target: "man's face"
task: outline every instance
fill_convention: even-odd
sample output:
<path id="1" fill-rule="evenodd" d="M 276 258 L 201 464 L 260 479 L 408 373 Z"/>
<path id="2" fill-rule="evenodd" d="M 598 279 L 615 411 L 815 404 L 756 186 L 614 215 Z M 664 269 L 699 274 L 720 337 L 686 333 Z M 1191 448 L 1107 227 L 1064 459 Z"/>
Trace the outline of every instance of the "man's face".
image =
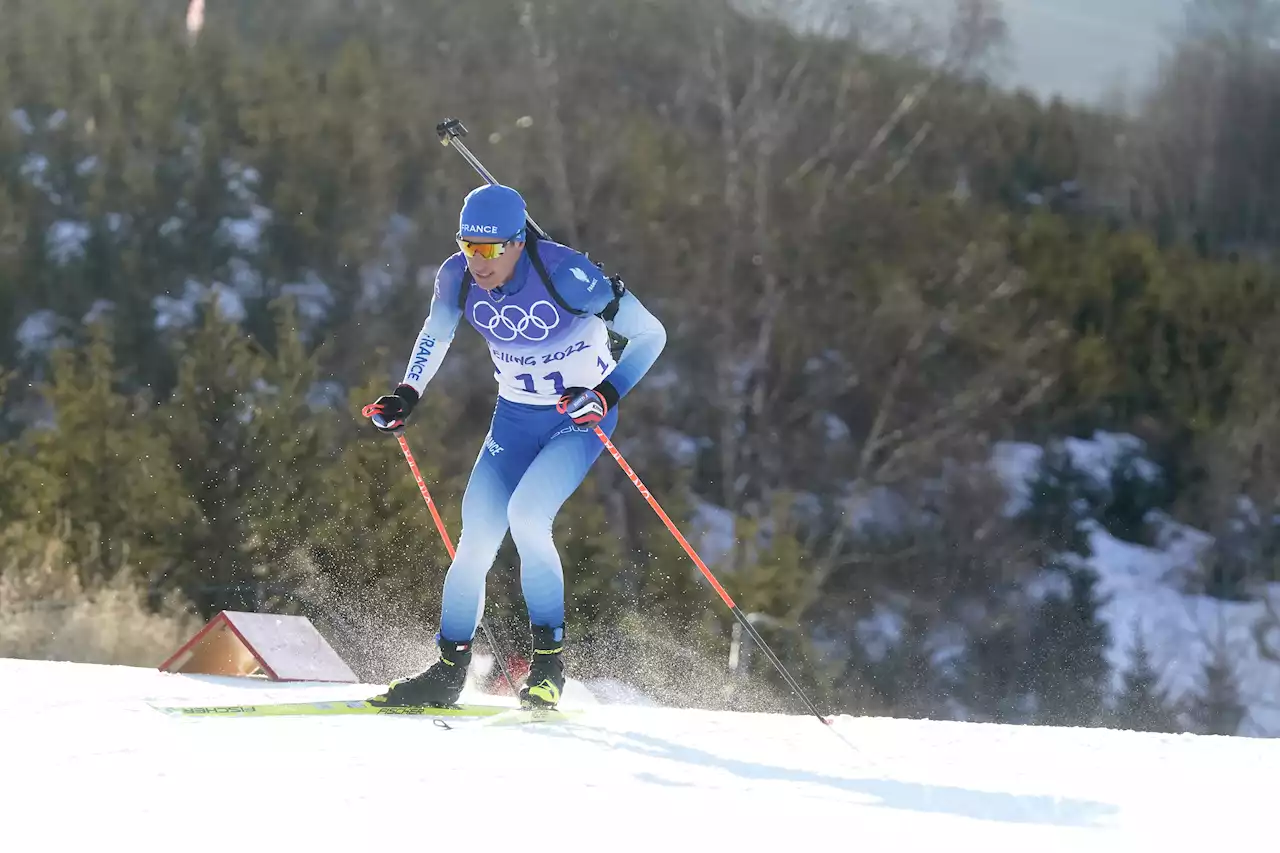
<path id="1" fill-rule="evenodd" d="M 506 243 L 504 252 L 491 260 L 475 255 L 464 254 L 468 267 L 478 285 L 486 291 L 495 289 L 510 280 L 525 245 L 524 241 Z M 483 245 L 495 245 L 504 242 L 499 240 L 467 240 L 472 246 Z"/>

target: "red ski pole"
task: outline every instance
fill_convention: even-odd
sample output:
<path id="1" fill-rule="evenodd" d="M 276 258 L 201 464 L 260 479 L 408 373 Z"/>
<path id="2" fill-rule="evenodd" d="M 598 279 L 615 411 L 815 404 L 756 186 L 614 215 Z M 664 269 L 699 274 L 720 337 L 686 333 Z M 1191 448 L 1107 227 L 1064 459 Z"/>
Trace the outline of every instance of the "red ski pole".
<path id="1" fill-rule="evenodd" d="M 782 663 L 766 643 L 675 525 L 601 428 L 596 426 L 595 433 L 618 464 L 692 560 L 751 638 L 756 642 L 796 694 L 819 720 L 827 725 L 832 725 L 832 719 L 824 716 L 804 692 Z"/>
<path id="2" fill-rule="evenodd" d="M 447 530 L 427 487 L 401 428 L 395 432 L 400 447 L 446 547 L 451 560 L 455 557 L 455 549 Z M 484 631 L 497 662 L 513 696 L 518 696 L 518 691 L 509 672 L 503 655 L 487 625 L 486 619 L 482 618 L 479 627 Z M 361 410 L 365 417 L 380 417 L 373 411 L 373 403 Z"/>
<path id="3" fill-rule="evenodd" d="M 396 437 L 426 504 L 433 518 L 451 559 L 455 558 L 455 550 L 443 521 L 431 496 L 405 438 L 402 433 L 397 433 Z"/>

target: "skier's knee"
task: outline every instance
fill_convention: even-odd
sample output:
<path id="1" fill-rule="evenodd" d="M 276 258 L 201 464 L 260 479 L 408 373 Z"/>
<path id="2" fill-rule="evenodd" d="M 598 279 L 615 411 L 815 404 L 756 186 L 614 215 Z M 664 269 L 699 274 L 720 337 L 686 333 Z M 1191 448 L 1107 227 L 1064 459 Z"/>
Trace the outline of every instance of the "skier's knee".
<path id="1" fill-rule="evenodd" d="M 526 494 L 516 493 L 508 503 L 508 522 L 513 541 L 518 544 L 522 542 L 530 542 L 542 538 L 551 538 L 552 520 L 547 514 L 544 507 L 538 505 L 538 501 L 531 499 Z"/>

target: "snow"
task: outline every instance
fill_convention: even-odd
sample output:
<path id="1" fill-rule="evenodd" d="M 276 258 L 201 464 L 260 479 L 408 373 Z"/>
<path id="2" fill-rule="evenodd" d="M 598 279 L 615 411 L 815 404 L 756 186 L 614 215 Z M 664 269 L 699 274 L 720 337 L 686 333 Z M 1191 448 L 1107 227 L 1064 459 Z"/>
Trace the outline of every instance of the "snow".
<path id="1" fill-rule="evenodd" d="M 1089 439 L 1068 436 L 1054 442 L 1054 448 L 1062 451 L 1074 469 L 1086 477 L 1094 488 L 1106 492 L 1110 487 L 1112 472 L 1131 464 L 1133 474 L 1150 482 L 1156 482 L 1161 474 L 1159 467 L 1143 456 L 1146 450 L 1145 442 L 1132 435 L 1097 430 Z M 992 470 L 1010 493 L 1006 514 L 1012 516 L 1026 510 L 1030 504 L 1030 488 L 1045 458 L 1045 447 L 1025 442 L 999 442 L 994 447 L 991 460 Z"/>
<path id="2" fill-rule="evenodd" d="M 678 386 L 681 381 L 680 373 L 672 368 L 659 363 L 654 366 L 645 378 L 646 385 L 661 390 L 671 390 Z"/>
<path id="3" fill-rule="evenodd" d="M 21 356 L 25 358 L 38 353 L 45 353 L 55 346 L 58 333 L 63 324 L 56 312 L 48 309 L 42 309 L 27 315 L 21 323 L 15 333 L 15 338 L 19 346 Z"/>
<path id="4" fill-rule="evenodd" d="M 91 227 L 85 222 L 65 219 L 56 221 L 50 225 L 46 235 L 46 245 L 50 255 L 57 264 L 64 265 L 83 256 L 86 244 L 92 233 Z"/>
<path id="5" fill-rule="evenodd" d="M 262 277 L 251 264 L 241 258 L 231 258 L 228 265 L 230 284 L 217 280 L 207 284 L 194 278 L 185 279 L 179 295 L 160 294 L 151 299 L 155 315 L 155 327 L 160 330 L 187 327 L 195 322 L 197 310 L 201 302 L 212 295 L 223 318 L 232 323 L 242 322 L 247 316 L 246 301 L 260 296 L 265 288 Z M 334 297 L 330 287 L 312 271 L 307 271 L 301 281 L 285 283 L 279 287 L 280 294 L 295 300 L 300 319 L 310 327 L 323 321 L 333 305 Z"/>
<path id="6" fill-rule="evenodd" d="M 1144 517 L 1154 535 L 1152 545 L 1122 540 L 1091 518 L 1084 518 L 1079 528 L 1088 544 L 1088 556 L 1071 553 L 1057 555 L 1062 563 L 1085 567 L 1096 575 L 1100 618 L 1110 634 L 1106 653 L 1113 691 L 1120 691 L 1138 637 L 1142 639 L 1161 689 L 1171 705 L 1180 706 L 1202 693 L 1205 666 L 1219 651 L 1230 664 L 1246 711 L 1238 735 L 1280 737 L 1280 664 L 1259 651 L 1260 637 L 1280 658 L 1280 583 L 1262 588 L 1252 602 L 1223 601 L 1194 593 L 1204 573 L 1203 555 L 1215 538 L 1154 509 Z M 1074 501 L 1083 516 L 1094 510 L 1089 500 L 1105 500 L 1112 490 L 1113 472 L 1127 470 L 1128 477 L 1156 484 L 1164 472 L 1145 456 L 1146 445 L 1133 435 L 1098 431 L 1089 438 L 1067 437 L 1044 446 L 1025 442 L 999 442 L 993 448 L 988 464 L 1008 495 L 1003 511 L 1010 518 L 1030 509 L 1034 486 L 1043 464 L 1061 452 L 1095 496 Z M 860 488 L 856 482 L 842 501 L 847 525 L 859 535 L 910 523 L 911 508 L 896 491 L 880 486 Z M 853 620 L 848 628 L 862 651 L 873 661 L 881 660 L 905 639 L 904 603 L 880 597 L 867 615 Z M 721 569 L 734 544 L 733 515 L 724 508 L 694 496 L 690 528 L 695 547 L 712 569 Z M 924 640 L 931 665 L 943 672 L 963 657 L 969 637 L 961 624 L 944 625 Z M 1034 601 L 1069 592 L 1068 580 L 1060 571 L 1044 571 L 1029 579 L 1022 591 Z M 1243 498 L 1240 504 L 1241 524 L 1280 523 L 1280 517 L 1266 518 Z M 669 431 L 661 436 L 668 454 L 676 458 L 691 445 L 691 439 Z M 963 708 L 956 707 L 957 719 L 967 716 Z"/>
<path id="7" fill-rule="evenodd" d="M 680 467 L 689 467 L 696 463 L 700 447 L 698 440 L 689 435 L 666 426 L 657 427 L 658 439 L 664 451 L 671 460 Z"/>
<path id="8" fill-rule="evenodd" d="M 334 295 L 330 288 L 314 271 L 308 270 L 300 281 L 285 284 L 280 287 L 282 295 L 295 297 L 299 318 L 313 325 L 323 322 L 334 302 Z"/>
<path id="9" fill-rule="evenodd" d="M 853 481 L 841 503 L 846 522 L 851 530 L 857 533 L 867 535 L 884 532 L 897 532 L 909 526 L 913 513 L 912 508 L 899 493 L 883 485 L 874 485 Z"/>
<path id="10" fill-rule="evenodd" d="M 630 685 L 616 679 L 605 678 L 591 680 L 584 683 L 590 697 L 595 700 L 595 704 L 607 705 L 618 704 L 645 707 L 660 707 L 660 703 Z"/>
<path id="11" fill-rule="evenodd" d="M 1129 669 L 1130 655 L 1140 631 L 1161 687 L 1175 700 L 1198 694 L 1202 687 L 1204 669 L 1218 648 L 1224 649 L 1234 671 L 1248 713 L 1239 733 L 1245 735 L 1280 736 L 1280 666 L 1260 657 L 1254 630 L 1267 615 L 1265 601 L 1233 602 L 1180 592 L 1178 578 L 1194 565 L 1196 552 L 1210 541 L 1201 531 L 1170 523 L 1164 548 L 1153 548 L 1120 541 L 1095 524 L 1088 525 L 1092 556 L 1085 561 L 1099 575 L 1098 593 L 1108 599 L 1098 610 L 1113 635 L 1107 658 L 1116 671 L 1116 688 L 1121 671 Z M 1280 605 L 1280 587 L 1268 594 Z"/>
<path id="12" fill-rule="evenodd" d="M 34 132 L 34 126 L 27 111 L 21 108 L 16 108 L 10 111 L 10 119 L 24 135 L 30 134 Z"/>
<path id="13" fill-rule="evenodd" d="M 257 201 L 256 188 L 260 182 L 261 176 L 257 169 L 229 158 L 224 158 L 220 164 L 220 170 L 226 182 L 227 191 L 238 201 L 247 204 L 251 204 Z"/>
<path id="14" fill-rule="evenodd" d="M 48 177 L 50 162 L 46 156 L 36 153 L 30 153 L 25 156 L 19 171 L 22 177 L 28 179 L 33 187 L 42 190 L 54 204 L 61 204 L 61 195 L 55 191 Z"/>
<path id="15" fill-rule="evenodd" d="M 1074 467 L 1091 477 L 1096 485 L 1104 488 L 1109 484 L 1112 471 L 1131 460 L 1137 474 L 1145 479 L 1155 481 L 1160 474 L 1158 466 L 1141 456 L 1146 450 L 1145 443 L 1133 435 L 1096 431 L 1089 440 L 1068 436 L 1061 441 Z"/>
<path id="16" fill-rule="evenodd" d="M 694 532 L 693 536 L 695 549 L 708 567 L 717 566 L 733 552 L 735 541 L 736 522 L 732 513 L 724 508 L 700 499 L 692 495 L 693 510 L 690 525 Z"/>
<path id="17" fill-rule="evenodd" d="M 992 453 L 992 465 L 994 472 L 1010 495 L 1004 511 L 1007 516 L 1014 516 L 1030 508 L 1031 486 L 1043 457 L 1043 448 L 1035 444 L 1019 442 L 998 442 Z"/>
<path id="18" fill-rule="evenodd" d="M 874 605 L 872 613 L 856 622 L 855 629 L 858 642 L 870 659 L 875 662 L 880 662 L 903 640 L 906 624 L 904 617 L 901 613 L 882 602 Z"/>
<path id="19" fill-rule="evenodd" d="M 385 226 L 379 251 L 359 267 L 361 293 L 356 308 L 363 312 L 378 313 L 385 308 L 386 300 L 394 290 L 396 282 L 405 280 L 408 272 L 407 246 L 417 231 L 412 219 L 396 212 L 390 216 Z M 430 274 L 434 278 L 435 268 Z"/>
<path id="20" fill-rule="evenodd" d="M 852 434 L 847 422 L 830 412 L 823 412 L 820 416 L 822 420 L 826 441 L 833 443 L 838 443 L 848 441 Z"/>
<path id="21" fill-rule="evenodd" d="M 340 409 L 346 401 L 346 391 L 342 383 L 330 380 L 314 382 L 308 390 L 306 400 L 308 407 L 315 411 Z"/>
<path id="22" fill-rule="evenodd" d="M 161 236 L 167 237 L 178 234 L 183 229 L 183 222 L 178 216 L 171 216 L 163 223 L 162 223 L 158 230 Z"/>
<path id="23" fill-rule="evenodd" d="M 1280 742 L 1245 739 L 840 716 L 829 729 L 812 717 L 595 704 L 571 681 L 563 705 L 587 709 L 571 723 L 500 727 L 456 721 L 448 731 L 424 717 L 170 719 L 148 708 L 146 700 L 190 704 L 363 697 L 382 686 L 297 684 L 160 673 L 156 669 L 0 659 L 0 726 L 7 734 L 0 774 L 5 849 L 99 849 L 105 842 L 143 851 L 224 851 L 337 850 L 371 846 L 480 851 L 536 845 L 559 851 L 743 850 L 1058 851 L 1241 849 L 1273 832 L 1270 783 L 1280 769 Z"/>
<path id="24" fill-rule="evenodd" d="M 272 220 L 272 213 L 269 208 L 255 203 L 250 206 L 248 215 L 239 217 L 223 217 L 218 228 L 218 237 L 239 251 L 251 254 L 256 253 L 261 249 L 261 242 L 264 229 Z"/>
<path id="25" fill-rule="evenodd" d="M 219 166 L 226 182 L 227 192 L 244 211 L 244 215 L 223 217 L 220 221 L 218 232 L 219 239 L 239 252 L 254 254 L 261 250 L 264 229 L 274 220 L 273 210 L 258 202 L 256 188 L 260 181 L 260 173 L 254 168 L 230 159 L 224 159 Z"/>
<path id="26" fill-rule="evenodd" d="M 1203 569 L 1200 558 L 1215 541 L 1208 533 L 1178 522 L 1160 511 L 1150 511 L 1145 519 L 1155 531 L 1154 545 L 1123 541 L 1093 519 L 1085 519 L 1080 526 L 1088 541 L 1089 556 L 1063 555 L 1065 560 L 1091 569 L 1098 579 L 1099 615 L 1111 635 L 1106 657 L 1112 669 L 1112 688 L 1119 690 L 1138 637 L 1142 638 L 1160 687 L 1175 704 L 1201 693 L 1205 666 L 1220 649 L 1231 664 L 1247 713 L 1238 734 L 1280 737 L 1280 665 L 1259 655 L 1257 634 L 1267 632 L 1268 606 L 1280 613 L 1280 583 L 1264 590 L 1258 601 L 1228 602 L 1189 592 Z M 1074 467 L 1104 493 L 1109 490 L 1112 470 L 1125 464 L 1139 477 L 1152 482 L 1162 476 L 1159 467 L 1142 456 L 1146 447 L 1134 436 L 1096 431 L 1091 439 L 1067 438 L 1059 442 Z M 1007 510 L 1015 515 L 1030 506 L 1031 488 L 1045 453 L 1039 445 L 1007 442 L 996 446 L 991 465 L 1011 497 Z M 1033 595 L 1046 592 L 1033 587 Z"/>
<path id="27" fill-rule="evenodd" d="M 211 293 L 215 294 L 217 309 L 228 322 L 240 322 L 247 316 L 244 303 L 239 293 L 220 282 L 214 282 L 211 287 L 193 279 L 187 279 L 184 283 L 181 297 L 173 297 L 161 294 L 153 298 L 152 306 L 156 313 L 155 326 L 158 330 L 187 327 L 194 323 L 198 306 Z"/>
<path id="28" fill-rule="evenodd" d="M 264 291 L 263 277 L 257 268 L 243 258 L 233 257 L 228 260 L 229 283 L 236 293 L 246 299 L 252 299 L 260 297 Z"/>
<path id="29" fill-rule="evenodd" d="M 93 302 L 90 308 L 83 316 L 81 322 L 87 325 L 107 318 L 115 309 L 115 302 L 105 299 L 98 299 Z"/>

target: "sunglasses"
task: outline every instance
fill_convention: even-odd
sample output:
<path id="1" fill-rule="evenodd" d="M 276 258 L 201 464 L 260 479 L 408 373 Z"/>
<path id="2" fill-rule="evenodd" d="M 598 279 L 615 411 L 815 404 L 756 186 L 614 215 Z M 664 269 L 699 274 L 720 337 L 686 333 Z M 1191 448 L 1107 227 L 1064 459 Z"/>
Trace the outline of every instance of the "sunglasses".
<path id="1" fill-rule="evenodd" d="M 456 241 L 465 256 L 469 258 L 476 257 L 492 260 L 502 255 L 510 244 L 517 242 L 523 237 L 523 231 L 513 237 L 501 243 L 483 242 L 474 242 L 456 236 Z"/>

